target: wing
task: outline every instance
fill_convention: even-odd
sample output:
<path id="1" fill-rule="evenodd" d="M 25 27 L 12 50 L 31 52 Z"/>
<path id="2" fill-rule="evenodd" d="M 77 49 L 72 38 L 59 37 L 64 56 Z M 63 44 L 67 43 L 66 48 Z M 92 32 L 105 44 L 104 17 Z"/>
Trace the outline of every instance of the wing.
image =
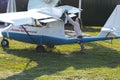
<path id="1" fill-rule="evenodd" d="M 68 10 L 67 11 L 69 12 L 67 13 L 73 14 L 81 12 L 81 9 L 71 6 L 67 5 L 63 6 L 58 7 L 58 9 Z"/>
<path id="2" fill-rule="evenodd" d="M 67 6 L 54 7 L 45 7 L 43 8 L 30 10 L 31 12 L 33 12 L 31 11 L 40 13 L 45 14 L 51 16 L 56 19 L 60 20 L 60 16 L 61 17 L 65 10 L 67 10 L 69 14 L 73 14 L 81 12 L 80 11 L 80 9 L 75 7 L 66 5 Z M 70 17 L 75 17 L 73 15 Z"/>
<path id="3" fill-rule="evenodd" d="M 24 11 L 26 12 L 20 12 L 8 13 L 4 13 L 0 14 L 0 22 L 10 23 L 14 25 L 21 25 L 28 24 L 32 23 L 34 19 L 36 19 L 43 20 L 48 19 L 53 17 L 42 13 L 35 12 L 31 11 L 33 12 L 29 11 Z"/>
<path id="4" fill-rule="evenodd" d="M 70 15 L 70 17 L 74 17 L 75 16 L 74 13 L 77 13 L 81 11 L 77 8 L 70 6 L 61 6 L 59 7 L 48 7 L 42 8 L 35 10 L 26 11 L 22 12 L 7 13 L 4 13 L 0 14 L 0 22 L 4 22 L 13 24 L 14 25 L 19 25 L 28 24 L 32 23 L 34 19 L 38 19 L 42 22 L 47 23 L 47 22 L 51 22 L 55 21 L 60 20 L 61 15 L 62 15 L 65 10 L 68 10 L 68 13 L 72 13 Z"/>
<path id="5" fill-rule="evenodd" d="M 4 13 L 0 14 L 0 22 L 12 23 L 13 24 L 18 24 L 18 21 L 20 23 L 24 23 L 22 22 L 26 23 L 28 23 L 23 21 L 27 20 L 25 21 L 30 21 L 30 18 L 27 14 L 27 12 L 16 12 L 14 13 Z"/>

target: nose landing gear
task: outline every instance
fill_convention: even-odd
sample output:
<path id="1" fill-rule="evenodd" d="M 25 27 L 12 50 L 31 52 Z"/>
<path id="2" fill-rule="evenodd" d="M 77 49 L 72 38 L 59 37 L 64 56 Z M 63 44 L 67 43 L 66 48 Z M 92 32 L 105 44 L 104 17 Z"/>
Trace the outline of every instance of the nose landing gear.
<path id="1" fill-rule="evenodd" d="M 6 39 L 2 39 L 1 44 L 2 47 L 9 47 L 9 41 Z"/>

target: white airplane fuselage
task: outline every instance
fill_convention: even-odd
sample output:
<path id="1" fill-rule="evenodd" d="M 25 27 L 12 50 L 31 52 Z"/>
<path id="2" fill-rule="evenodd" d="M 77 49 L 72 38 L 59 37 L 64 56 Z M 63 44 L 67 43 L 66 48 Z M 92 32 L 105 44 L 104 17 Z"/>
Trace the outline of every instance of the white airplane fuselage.
<path id="1" fill-rule="evenodd" d="M 65 36 L 64 29 L 64 22 L 59 21 L 55 21 L 55 22 L 48 23 L 44 26 L 40 27 L 40 26 L 37 27 L 33 25 L 33 26 L 28 25 L 16 26 L 11 26 L 11 27 L 4 30 L 2 32 L 3 37 L 4 37 L 20 41 L 30 43 L 42 45 L 45 44 L 56 44 L 54 45 L 59 44 L 63 44 L 76 43 L 77 41 L 77 40 L 75 37 L 74 39 L 72 38 L 68 40 Z"/>

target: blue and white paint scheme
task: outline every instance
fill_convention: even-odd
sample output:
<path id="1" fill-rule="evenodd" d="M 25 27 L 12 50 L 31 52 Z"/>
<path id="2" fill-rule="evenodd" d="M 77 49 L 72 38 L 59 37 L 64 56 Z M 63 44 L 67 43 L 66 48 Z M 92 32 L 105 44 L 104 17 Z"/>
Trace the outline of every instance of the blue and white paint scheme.
<path id="1" fill-rule="evenodd" d="M 113 12 L 103 28 L 102 27 L 101 31 L 99 35 L 94 37 L 83 37 L 82 39 L 78 40 L 76 37 L 66 37 L 65 32 L 64 26 L 65 24 L 60 18 L 64 11 L 67 9 L 70 17 L 74 17 L 75 15 L 75 13 L 79 13 L 80 11 L 79 9 L 71 6 L 67 6 L 53 7 L 46 7 L 38 9 L 33 9 L 29 11 L 21 12 L 8 13 L 0 14 L 0 21 L 3 22 L 9 23 L 9 24 L 3 31 L 2 29 L 2 34 L 4 38 L 7 38 L 16 40 L 29 43 L 40 45 L 54 45 L 69 44 L 78 43 L 78 41 L 82 42 L 80 43 L 95 41 L 104 40 L 113 39 L 114 36 L 114 38 L 118 38 L 120 37 L 120 33 L 119 30 L 120 26 L 118 18 L 120 17 L 120 5 L 117 5 L 117 6 Z M 2 41 L 3 44 L 6 42 Z"/>
<path id="2" fill-rule="evenodd" d="M 65 23 L 60 19 L 61 16 L 65 10 L 69 10 L 68 11 L 70 17 L 74 17 L 76 12 L 77 13 L 81 11 L 77 8 L 70 6 L 69 6 L 65 5 L 67 6 L 53 7 L 46 7 L 38 9 L 35 9 L 27 11 L 22 12 L 6 13 L 0 14 L 0 21 L 3 22 L 10 24 L 3 30 L 2 29 L 2 34 L 4 38 L 8 38 L 20 41 L 36 44 L 38 45 L 51 44 L 55 45 L 60 44 L 64 44 L 75 43 L 77 42 L 77 38 L 67 38 L 65 35 L 64 27 Z"/>

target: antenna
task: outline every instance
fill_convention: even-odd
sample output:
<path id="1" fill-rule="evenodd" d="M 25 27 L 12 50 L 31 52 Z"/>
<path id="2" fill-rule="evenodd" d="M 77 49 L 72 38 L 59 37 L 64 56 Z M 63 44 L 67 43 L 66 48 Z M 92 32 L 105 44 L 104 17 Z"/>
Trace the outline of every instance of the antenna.
<path id="1" fill-rule="evenodd" d="M 81 11 L 82 0 L 79 0 L 79 8 Z M 80 10 L 79 17 L 80 19 L 81 17 L 81 12 Z"/>

